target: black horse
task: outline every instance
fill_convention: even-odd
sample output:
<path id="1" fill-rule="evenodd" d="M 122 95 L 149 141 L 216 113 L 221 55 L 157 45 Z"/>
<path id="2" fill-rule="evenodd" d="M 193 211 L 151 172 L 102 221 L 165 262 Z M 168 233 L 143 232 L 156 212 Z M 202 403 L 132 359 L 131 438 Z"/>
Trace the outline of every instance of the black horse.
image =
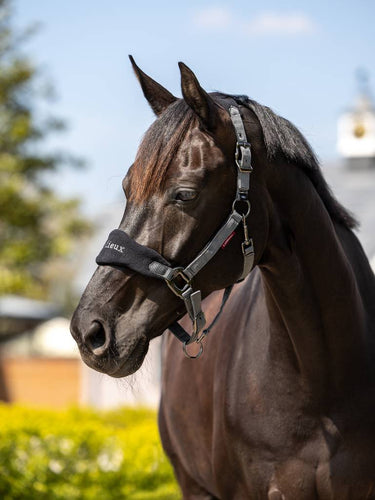
<path id="1" fill-rule="evenodd" d="M 135 161 L 122 183 L 128 200 L 120 228 L 107 243 L 107 251 L 123 253 L 120 258 L 103 257 L 79 304 L 72 321 L 72 332 L 87 365 L 119 378 L 139 369 L 152 339 L 172 327 L 190 356 L 203 343 L 203 323 L 198 291 L 206 298 L 202 307 L 212 319 L 222 303 L 218 290 L 232 287 L 243 276 L 250 247 L 252 273 L 237 286 L 205 341 L 205 355 L 194 361 L 185 357 L 178 339 L 165 333 L 162 396 L 159 417 L 161 437 L 186 499 L 375 499 L 375 277 L 353 231 L 355 220 L 334 198 L 324 179 L 312 150 L 297 129 L 288 121 L 246 97 L 204 92 L 193 73 L 181 63 L 183 100 L 176 98 L 132 63 L 146 97 L 158 118 L 144 136 Z M 185 314 L 185 304 L 190 315 L 182 321 L 186 329 L 193 320 L 193 338 L 174 322 Z M 207 261 L 192 277 L 188 272 L 198 257 Z M 149 263 L 157 260 L 169 288 Z M 251 151 L 253 172 L 243 164 Z M 229 219 L 238 224 L 228 235 Z M 188 300 L 179 300 L 189 288 Z"/>

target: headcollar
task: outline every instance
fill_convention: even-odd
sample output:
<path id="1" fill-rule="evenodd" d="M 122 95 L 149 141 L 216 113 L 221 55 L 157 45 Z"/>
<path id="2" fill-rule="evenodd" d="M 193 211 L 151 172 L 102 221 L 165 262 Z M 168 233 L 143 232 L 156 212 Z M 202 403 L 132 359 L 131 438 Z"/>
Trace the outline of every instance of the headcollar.
<path id="1" fill-rule="evenodd" d="M 172 291 L 183 300 L 193 326 L 193 332 L 190 336 L 177 321 L 168 327 L 172 332 L 183 344 L 184 353 L 189 357 L 198 358 L 203 351 L 202 341 L 218 319 L 234 285 L 225 288 L 220 310 L 208 328 L 204 329 L 206 322 L 201 306 L 201 291 L 193 289 L 192 280 L 198 273 L 214 256 L 222 248 L 227 244 L 237 227 L 242 222 L 244 234 L 244 240 L 242 244 L 243 264 L 243 269 L 238 281 L 242 281 L 251 271 L 254 261 L 254 248 L 252 239 L 248 237 L 247 218 L 250 212 L 250 203 L 248 197 L 250 185 L 250 175 L 252 171 L 251 156 L 251 146 L 247 139 L 239 109 L 234 106 L 230 106 L 229 111 L 236 135 L 236 143 L 235 160 L 237 167 L 237 188 L 230 215 L 218 231 L 195 258 L 192 262 L 185 267 L 172 267 L 164 257 L 154 250 L 138 243 L 123 231 L 118 229 L 111 232 L 108 239 L 96 260 L 98 265 L 108 265 L 121 269 L 130 269 L 145 276 L 163 279 Z M 197 355 L 190 355 L 187 350 L 187 346 L 195 342 L 201 346 Z"/>

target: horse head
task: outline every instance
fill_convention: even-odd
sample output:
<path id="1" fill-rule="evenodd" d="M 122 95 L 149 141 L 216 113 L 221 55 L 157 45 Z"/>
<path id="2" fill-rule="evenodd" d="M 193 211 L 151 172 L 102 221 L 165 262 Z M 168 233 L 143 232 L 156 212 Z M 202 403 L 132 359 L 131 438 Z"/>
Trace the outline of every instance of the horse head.
<path id="1" fill-rule="evenodd" d="M 241 108 L 231 97 L 216 93 L 206 94 L 191 70 L 180 62 L 182 99 L 178 99 L 139 69 L 131 57 L 132 64 L 145 96 L 157 117 L 143 138 L 135 159 L 122 184 L 127 200 L 125 210 L 119 229 L 136 247 L 154 251 L 169 263 L 171 269 L 183 269 L 191 263 L 223 225 L 230 214 L 239 213 L 239 220 L 246 218 L 255 244 L 255 264 L 259 261 L 267 236 L 267 194 L 265 190 L 262 169 L 255 168 L 251 178 L 251 211 L 248 215 L 249 201 L 237 199 L 239 176 L 235 158 L 238 139 L 228 109 L 234 104 Z M 165 285 L 165 280 L 136 271 L 130 266 L 117 266 L 114 261 L 111 265 L 101 265 L 93 275 L 73 316 L 71 330 L 80 350 L 83 359 L 90 367 L 117 377 L 129 375 L 140 367 L 147 352 L 150 340 L 160 335 L 186 312 L 183 301 Z M 214 255 L 191 280 L 194 286 L 205 297 L 215 290 L 222 289 L 238 281 L 243 270 L 243 250 L 244 234 L 241 220 L 237 227 L 215 251 Z M 257 119 L 246 109 L 245 126 L 247 135 L 251 138 L 252 163 L 255 167 L 264 153 L 261 131 Z M 107 245 L 111 251 L 128 251 L 120 243 Z M 142 259 L 142 255 L 135 253 L 135 260 Z M 239 207 L 245 201 L 245 208 Z"/>

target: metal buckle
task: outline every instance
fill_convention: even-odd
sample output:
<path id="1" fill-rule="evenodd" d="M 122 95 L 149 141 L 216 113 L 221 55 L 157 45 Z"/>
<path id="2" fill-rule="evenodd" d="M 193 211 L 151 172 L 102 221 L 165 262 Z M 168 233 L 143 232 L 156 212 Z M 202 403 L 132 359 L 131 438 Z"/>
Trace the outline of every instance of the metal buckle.
<path id="1" fill-rule="evenodd" d="M 253 170 L 251 164 L 249 168 L 243 168 L 242 163 L 243 154 L 241 148 L 247 149 L 250 150 L 250 155 L 251 153 L 251 145 L 249 142 L 245 141 L 237 141 L 236 146 L 235 157 L 235 161 L 238 168 L 240 172 L 249 173 Z"/>
<path id="2" fill-rule="evenodd" d="M 183 273 L 183 269 L 182 267 L 178 267 L 173 269 L 174 273 L 171 279 L 167 280 L 168 279 L 165 280 L 168 286 L 174 294 L 178 296 L 178 297 L 182 297 L 182 294 L 191 286 L 191 282 L 190 279 L 186 277 L 187 276 Z M 185 282 L 181 286 L 177 283 L 174 280 L 179 277 Z"/>

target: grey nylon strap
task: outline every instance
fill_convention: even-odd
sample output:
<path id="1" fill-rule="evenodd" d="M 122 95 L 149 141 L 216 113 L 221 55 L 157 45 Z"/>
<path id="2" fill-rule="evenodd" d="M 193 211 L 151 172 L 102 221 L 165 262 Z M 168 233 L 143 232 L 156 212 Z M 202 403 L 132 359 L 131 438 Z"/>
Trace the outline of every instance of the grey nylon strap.
<path id="1" fill-rule="evenodd" d="M 251 238 L 248 245 L 242 244 L 243 259 L 244 261 L 243 270 L 242 274 L 239 279 L 240 281 L 246 278 L 252 269 L 253 268 L 254 260 L 254 248 L 253 241 Z"/>
<path id="2" fill-rule="evenodd" d="M 243 123 L 238 107 L 234 106 L 230 106 L 229 109 L 230 116 L 235 130 L 237 141 L 239 143 L 247 142 L 247 138 Z M 251 167 L 250 163 L 248 167 Z"/>
<path id="3" fill-rule="evenodd" d="M 191 319 L 194 325 L 194 330 L 189 343 L 196 341 L 200 331 L 205 327 L 206 321 L 205 316 L 201 308 L 201 292 L 199 289 L 198 291 L 192 293 L 189 297 L 185 302 L 186 305 L 189 301 L 192 308 L 192 312 Z"/>
<path id="4" fill-rule="evenodd" d="M 237 142 L 235 158 L 238 169 L 237 182 L 237 199 L 248 200 L 248 193 L 250 186 L 250 175 L 252 170 L 251 157 L 251 146 L 248 141 L 239 109 L 232 105 L 229 109 L 230 116 L 235 130 Z M 254 248 L 252 238 L 242 244 L 242 249 L 244 262 L 242 274 L 239 279 L 242 280 L 250 273 L 254 263 Z"/>
<path id="5" fill-rule="evenodd" d="M 251 155 L 251 150 L 250 143 L 248 142 L 242 119 L 238 108 L 232 105 L 229 109 L 230 116 L 235 130 L 237 141 L 235 157 L 237 166 L 239 170 L 237 177 L 237 198 L 246 199 L 250 186 L 250 174 L 252 170 Z"/>
<path id="6" fill-rule="evenodd" d="M 187 267 L 183 269 L 183 273 L 187 278 L 192 279 L 215 255 L 221 247 L 226 239 L 228 238 L 237 227 L 242 220 L 242 216 L 235 211 L 233 211 L 227 220 L 214 237 L 203 249 L 198 255 Z M 161 277 L 168 280 L 169 276 L 173 276 L 174 272 L 172 268 L 155 261 L 149 264 L 149 269 L 156 274 Z"/>
<path id="7" fill-rule="evenodd" d="M 198 255 L 183 271 L 186 276 L 191 279 L 211 260 L 221 247 L 225 241 L 237 227 L 242 220 L 242 216 L 235 211 L 233 211 L 227 220 L 214 237 L 203 249 Z"/>
<path id="8" fill-rule="evenodd" d="M 159 277 L 169 281 L 174 277 L 175 271 L 174 273 L 174 268 L 164 265 L 156 261 L 152 261 L 149 265 L 149 270 L 155 274 Z"/>

